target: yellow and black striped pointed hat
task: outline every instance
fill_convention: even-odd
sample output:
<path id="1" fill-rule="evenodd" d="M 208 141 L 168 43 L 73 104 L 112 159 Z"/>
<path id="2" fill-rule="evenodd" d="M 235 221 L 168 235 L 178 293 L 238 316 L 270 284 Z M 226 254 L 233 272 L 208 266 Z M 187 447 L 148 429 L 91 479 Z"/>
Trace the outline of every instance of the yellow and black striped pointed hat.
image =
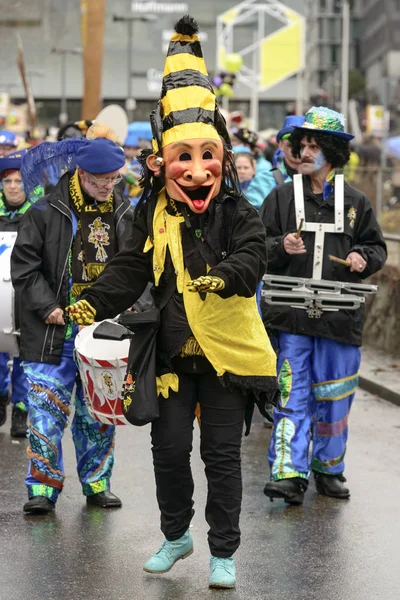
<path id="1" fill-rule="evenodd" d="M 200 41 L 197 35 L 198 26 L 195 20 L 187 15 L 179 20 L 175 27 L 175 32 L 170 41 L 164 69 L 161 97 L 157 110 L 152 112 L 151 121 L 154 135 L 153 146 L 155 152 L 159 152 L 161 148 L 171 143 L 190 139 L 207 138 L 219 140 L 221 135 L 229 146 L 230 141 L 225 122 L 218 108 L 203 56 Z"/>

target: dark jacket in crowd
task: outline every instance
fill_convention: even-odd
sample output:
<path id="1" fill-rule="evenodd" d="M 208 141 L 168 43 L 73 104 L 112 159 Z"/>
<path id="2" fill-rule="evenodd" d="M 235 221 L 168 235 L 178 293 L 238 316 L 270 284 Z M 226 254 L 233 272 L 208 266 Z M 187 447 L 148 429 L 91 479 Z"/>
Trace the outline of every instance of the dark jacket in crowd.
<path id="1" fill-rule="evenodd" d="M 344 233 L 325 233 L 324 259 L 321 279 L 359 283 L 383 267 L 387 254 L 386 245 L 370 203 L 363 193 L 345 183 L 344 192 Z M 315 235 L 312 231 L 301 233 L 307 253 L 299 255 L 289 255 L 284 251 L 283 240 L 286 234 L 296 232 L 296 221 L 293 183 L 289 182 L 274 189 L 266 199 L 262 216 L 267 233 L 268 273 L 272 274 L 305 278 L 311 278 L 313 269 L 314 239 Z M 267 305 L 263 303 L 263 320 L 267 327 L 290 333 L 324 337 L 344 343 L 361 345 L 364 320 L 364 307 L 355 311 L 341 310 L 334 312 L 324 312 L 319 319 L 308 317 L 306 310 Z M 307 222 L 334 223 L 334 194 L 324 201 L 321 194 L 313 194 L 309 177 L 303 175 L 303 181 L 305 200 L 305 216 Z M 362 273 L 350 272 L 349 268 L 329 260 L 328 254 L 344 259 L 353 251 L 358 252 L 367 262 L 367 267 Z"/>
<path id="2" fill-rule="evenodd" d="M 228 196 L 213 199 L 207 214 L 198 216 L 179 204 L 179 209 L 186 214 L 185 222 L 181 224 L 182 244 L 185 264 L 192 279 L 207 274 L 207 264 L 212 267 L 208 274 L 225 280 L 225 288 L 218 293 L 223 299 L 236 295 L 250 297 L 254 295 L 258 283 L 265 272 L 266 264 L 265 231 L 257 212 L 244 197 L 238 199 Z M 96 319 L 100 320 L 114 316 L 135 303 L 145 288 L 148 281 L 154 281 L 153 262 L 153 251 L 143 252 L 147 238 L 152 235 L 152 219 L 155 205 L 150 201 L 137 211 L 129 244 L 111 260 L 93 288 L 85 290 L 82 296 L 97 310 Z M 159 285 L 154 290 L 155 303 L 158 307 L 168 301 L 161 312 L 161 322 L 157 345 L 157 366 L 160 373 L 160 363 L 167 371 L 170 359 L 177 355 L 191 333 L 186 317 L 182 296 L 176 289 L 176 275 L 168 250 Z M 201 238 L 196 234 L 202 232 Z"/>
<path id="3" fill-rule="evenodd" d="M 74 237 L 69 192 L 69 175 L 66 174 L 49 194 L 32 206 L 21 223 L 11 259 L 11 271 L 13 286 L 22 299 L 20 350 L 20 358 L 24 360 L 54 364 L 60 363 L 67 326 L 47 325 L 44 320 L 57 308 L 65 308 L 69 303 L 69 256 Z M 129 201 L 124 199 L 117 190 L 114 194 L 114 218 L 117 244 L 119 249 L 123 248 L 132 229 L 133 210 Z"/>
<path id="4" fill-rule="evenodd" d="M 17 232 L 21 221 L 27 211 L 30 208 L 31 204 L 27 199 L 21 206 L 15 208 L 15 211 L 11 206 L 7 204 L 3 194 L 0 191 L 0 232 Z"/>

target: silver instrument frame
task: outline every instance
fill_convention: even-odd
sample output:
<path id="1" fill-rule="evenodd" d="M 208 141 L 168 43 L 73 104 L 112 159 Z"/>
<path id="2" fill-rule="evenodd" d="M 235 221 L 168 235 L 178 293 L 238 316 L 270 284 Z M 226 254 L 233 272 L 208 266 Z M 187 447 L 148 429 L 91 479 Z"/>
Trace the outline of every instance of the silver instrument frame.
<path id="1" fill-rule="evenodd" d="M 277 306 L 288 306 L 294 308 L 305 309 L 310 318 L 320 318 L 323 312 L 327 311 L 350 310 L 358 310 L 365 302 L 365 297 L 377 293 L 379 287 L 374 285 L 302 278 L 266 274 L 263 278 L 264 285 L 269 289 L 263 289 L 261 294 L 267 304 Z"/>

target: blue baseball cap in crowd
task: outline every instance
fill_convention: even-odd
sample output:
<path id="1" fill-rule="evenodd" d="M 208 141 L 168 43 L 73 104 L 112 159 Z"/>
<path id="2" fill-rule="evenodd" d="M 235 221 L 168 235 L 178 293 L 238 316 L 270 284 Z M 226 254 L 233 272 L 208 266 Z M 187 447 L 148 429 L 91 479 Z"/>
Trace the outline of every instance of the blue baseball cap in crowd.
<path id="1" fill-rule="evenodd" d="M 21 168 L 22 160 L 27 151 L 26 148 L 22 150 L 14 152 L 5 157 L 0 157 L 0 177 L 3 172 L 10 170 L 20 170 Z"/>
<path id="2" fill-rule="evenodd" d="M 0 130 L 0 145 L 3 146 L 11 146 L 16 147 L 18 146 L 17 137 L 15 133 L 11 131 L 6 130 L 2 130 L 1 132 Z"/>
<path id="3" fill-rule="evenodd" d="M 301 127 L 305 120 L 305 116 L 299 115 L 290 115 L 285 118 L 284 122 L 283 127 L 276 136 L 276 140 L 279 142 L 285 134 L 286 135 L 292 133 L 296 127 Z"/>
<path id="4" fill-rule="evenodd" d="M 251 149 L 247 146 L 241 145 L 235 145 L 237 146 L 232 146 L 232 150 L 234 154 L 243 153 L 251 153 Z"/>

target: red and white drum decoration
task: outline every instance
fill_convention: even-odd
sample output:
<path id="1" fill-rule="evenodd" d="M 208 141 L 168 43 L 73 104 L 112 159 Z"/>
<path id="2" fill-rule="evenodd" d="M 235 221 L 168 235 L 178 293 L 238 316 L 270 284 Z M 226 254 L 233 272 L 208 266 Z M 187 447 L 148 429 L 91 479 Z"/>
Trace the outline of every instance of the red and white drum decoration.
<path id="1" fill-rule="evenodd" d="M 93 331 L 100 323 L 94 323 L 93 325 L 83 328 L 78 334 L 75 341 L 76 357 L 78 364 L 84 392 L 85 400 L 89 411 L 96 420 L 110 425 L 124 425 L 128 423 L 122 411 L 122 390 L 127 368 L 130 340 L 114 341 L 93 338 Z"/>

